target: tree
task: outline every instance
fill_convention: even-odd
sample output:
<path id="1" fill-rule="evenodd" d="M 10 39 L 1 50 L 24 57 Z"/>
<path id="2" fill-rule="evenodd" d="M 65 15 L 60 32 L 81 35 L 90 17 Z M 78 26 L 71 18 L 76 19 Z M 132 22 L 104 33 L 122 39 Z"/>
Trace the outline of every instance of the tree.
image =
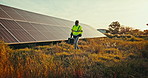
<path id="1" fill-rule="evenodd" d="M 120 25 L 120 24 L 117 20 L 116 22 L 112 22 L 109 26 L 109 29 L 110 33 L 115 34 L 119 33 Z"/>
<path id="2" fill-rule="evenodd" d="M 130 32 L 130 31 L 134 29 L 130 27 L 121 26 L 123 27 L 120 27 L 120 34 L 124 34 L 122 33 L 126 34 Z"/>
<path id="3" fill-rule="evenodd" d="M 148 35 L 148 30 L 144 30 L 144 35 Z"/>
<path id="4" fill-rule="evenodd" d="M 135 30 L 131 30 L 130 33 L 130 34 L 134 36 L 138 36 L 143 35 L 143 32 L 138 29 L 133 29 Z"/>

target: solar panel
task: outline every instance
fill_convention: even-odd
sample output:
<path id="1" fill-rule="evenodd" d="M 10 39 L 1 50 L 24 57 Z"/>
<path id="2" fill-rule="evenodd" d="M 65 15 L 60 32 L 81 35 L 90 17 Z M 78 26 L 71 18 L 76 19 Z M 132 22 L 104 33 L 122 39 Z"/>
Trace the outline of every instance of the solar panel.
<path id="1" fill-rule="evenodd" d="M 36 41 L 23 29 L 20 25 L 19 27 L 19 23 L 18 25 L 15 21 L 11 20 L 6 20 L 2 19 L 4 20 L 0 19 L 0 22 L 13 34 L 20 42 L 31 41 Z"/>
<path id="2" fill-rule="evenodd" d="M 16 22 L 12 20 L 0 19 L 0 22 L 8 29 L 15 29 L 13 30 L 18 29 L 22 29 Z"/>
<path id="3" fill-rule="evenodd" d="M 54 27 L 55 26 L 48 25 L 44 25 L 44 29 L 45 27 L 47 29 L 47 33 L 48 31 L 51 36 L 53 36 L 49 38 L 54 38 L 54 40 L 59 38 L 58 37 L 56 34 L 56 31 Z M 52 34 L 50 34 L 50 33 L 51 33 Z"/>
<path id="4" fill-rule="evenodd" d="M 43 15 L 33 13 L 22 10 L 16 9 L 17 12 L 24 17 L 26 21 L 30 22 L 39 23 L 47 24 L 56 25 L 60 25 L 52 19 L 54 18 L 52 17 L 51 17 Z"/>
<path id="5" fill-rule="evenodd" d="M 10 19 L 12 17 L 8 16 L 0 7 L 0 18 L 9 18 Z"/>
<path id="6" fill-rule="evenodd" d="M 23 22 L 17 21 L 17 23 L 21 25 L 33 38 L 37 41 L 42 40 L 47 40 L 47 38 L 40 32 L 31 24 L 27 22 Z"/>
<path id="7" fill-rule="evenodd" d="M 0 40 L 4 40 L 5 42 L 10 44 L 19 43 L 25 43 L 36 42 L 53 41 L 63 40 L 67 40 L 67 39 L 70 35 L 71 29 L 74 23 L 74 22 L 67 20 L 55 17 L 39 14 L 27 11 L 14 8 L 6 6 L 0 4 Z M 83 37 L 81 38 L 87 38 L 102 37 L 106 37 L 101 33 L 99 32 L 95 29 L 85 24 L 80 24 L 83 28 Z"/>
<path id="8" fill-rule="evenodd" d="M 2 25 L 1 23 L 0 25 L 0 39 L 5 41 L 6 42 L 10 43 L 11 42 L 19 42 L 5 29 Z"/>
<path id="9" fill-rule="evenodd" d="M 10 16 L 8 17 L 11 17 L 16 20 L 26 20 L 20 15 L 18 14 L 20 13 L 18 13 L 12 8 L 4 6 L 1 6 L 1 9 L 6 13 Z"/>

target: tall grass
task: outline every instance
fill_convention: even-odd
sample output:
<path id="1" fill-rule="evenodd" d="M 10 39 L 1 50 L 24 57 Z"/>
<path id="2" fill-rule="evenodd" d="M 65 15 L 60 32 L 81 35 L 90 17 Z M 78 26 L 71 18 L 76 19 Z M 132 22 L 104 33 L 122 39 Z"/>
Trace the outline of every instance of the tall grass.
<path id="1" fill-rule="evenodd" d="M 147 55 L 148 47 L 147 49 L 148 41 L 136 41 L 132 42 L 130 41 L 116 40 L 105 38 L 100 38 L 98 39 L 92 39 L 80 40 L 79 44 L 80 50 L 74 50 L 73 45 L 68 44 L 64 42 L 53 45 L 40 46 L 32 47 L 34 48 L 15 49 L 15 50 L 10 48 L 1 41 L 0 44 L 0 78 L 147 78 Z"/>

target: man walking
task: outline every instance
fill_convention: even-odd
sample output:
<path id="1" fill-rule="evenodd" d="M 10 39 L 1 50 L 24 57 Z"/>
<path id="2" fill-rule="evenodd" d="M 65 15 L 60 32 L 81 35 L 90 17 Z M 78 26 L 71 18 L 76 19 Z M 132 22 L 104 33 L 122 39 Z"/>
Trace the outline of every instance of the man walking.
<path id="1" fill-rule="evenodd" d="M 73 35 L 74 41 L 74 47 L 75 49 L 79 49 L 78 44 L 79 37 L 83 36 L 82 35 L 82 31 L 83 32 L 82 28 L 79 24 L 79 21 L 77 19 L 75 22 L 75 26 L 74 24 L 72 28 L 71 30 L 72 30 L 71 34 L 71 38 Z"/>

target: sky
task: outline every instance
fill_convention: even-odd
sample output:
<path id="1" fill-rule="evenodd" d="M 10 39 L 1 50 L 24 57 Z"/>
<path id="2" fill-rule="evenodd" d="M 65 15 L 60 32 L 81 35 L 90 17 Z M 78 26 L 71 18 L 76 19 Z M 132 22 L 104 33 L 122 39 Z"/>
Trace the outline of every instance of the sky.
<path id="1" fill-rule="evenodd" d="M 56 17 L 73 21 L 78 20 L 82 23 L 87 24 L 95 28 L 99 29 L 108 28 L 109 25 L 113 22 L 118 21 L 121 25 L 130 27 L 142 30 L 144 30 L 148 29 L 148 26 L 145 25 L 148 23 L 148 0 L 0 0 L 0 4 L 6 5 L 25 10 L 42 14 Z"/>

